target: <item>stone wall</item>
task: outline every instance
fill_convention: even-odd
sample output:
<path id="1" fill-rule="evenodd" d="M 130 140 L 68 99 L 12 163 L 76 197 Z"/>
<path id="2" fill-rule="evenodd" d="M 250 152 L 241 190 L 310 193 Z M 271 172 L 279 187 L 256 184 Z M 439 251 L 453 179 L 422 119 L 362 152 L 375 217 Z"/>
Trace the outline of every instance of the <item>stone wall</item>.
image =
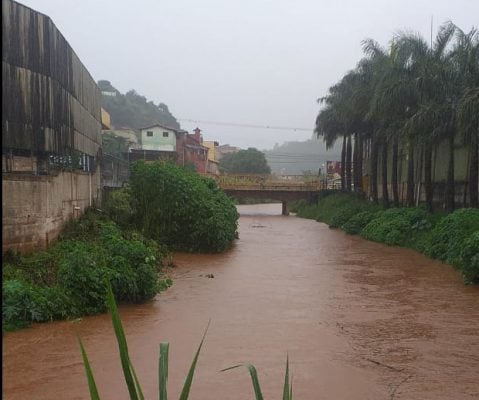
<path id="1" fill-rule="evenodd" d="M 35 176 L 20 174 L 7 174 L 2 177 L 2 209 L 3 213 L 2 236 L 2 252 L 11 249 L 15 251 L 26 252 L 47 247 L 49 243 L 55 240 L 64 224 L 70 219 L 79 217 L 90 204 L 95 206 L 100 190 L 99 172 L 92 174 L 65 171 L 56 175 Z"/>

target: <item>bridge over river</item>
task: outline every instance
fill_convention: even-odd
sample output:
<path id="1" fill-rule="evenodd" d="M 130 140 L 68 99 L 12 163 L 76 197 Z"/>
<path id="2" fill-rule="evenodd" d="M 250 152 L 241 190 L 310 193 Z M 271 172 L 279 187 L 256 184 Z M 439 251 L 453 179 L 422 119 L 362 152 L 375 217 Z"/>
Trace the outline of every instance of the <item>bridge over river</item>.
<path id="1" fill-rule="evenodd" d="M 325 185 L 317 176 L 297 175 L 279 175 L 230 174 L 226 175 L 207 175 L 215 180 L 220 188 L 224 190 L 226 194 L 237 199 L 262 199 L 277 200 L 282 202 L 282 215 L 288 215 L 288 202 L 303 199 L 312 201 L 316 199 L 320 190 L 325 189 Z"/>

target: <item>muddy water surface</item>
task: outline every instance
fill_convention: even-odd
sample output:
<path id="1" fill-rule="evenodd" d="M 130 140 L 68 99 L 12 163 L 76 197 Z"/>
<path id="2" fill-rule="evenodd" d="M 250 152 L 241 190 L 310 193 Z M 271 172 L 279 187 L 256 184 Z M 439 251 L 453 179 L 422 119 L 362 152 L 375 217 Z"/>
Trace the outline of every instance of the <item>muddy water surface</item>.
<path id="1" fill-rule="evenodd" d="M 389 247 L 352 237 L 314 221 L 281 216 L 281 204 L 270 205 L 240 206 L 240 238 L 229 252 L 218 255 L 195 255 L 179 254 L 175 255 L 174 286 L 146 305 L 120 307 L 133 363 L 148 399 L 156 399 L 158 349 L 160 341 L 170 341 L 170 398 L 177 398 L 185 375 L 209 319 L 211 323 L 193 384 L 191 399 L 252 399 L 251 385 L 246 370 L 218 371 L 240 362 L 252 362 L 257 368 L 265 399 L 280 398 L 285 359 L 288 353 L 292 365 L 295 397 L 299 399 L 479 399 L 479 287 L 464 287 L 454 269 L 409 250 Z M 103 399 L 127 399 L 127 393 L 122 378 L 117 350 L 109 316 L 86 317 L 80 322 L 58 322 L 40 325 L 3 336 L 3 393 L 5 399 L 88 399 L 88 392 L 76 337 L 77 333 L 83 338 Z"/>

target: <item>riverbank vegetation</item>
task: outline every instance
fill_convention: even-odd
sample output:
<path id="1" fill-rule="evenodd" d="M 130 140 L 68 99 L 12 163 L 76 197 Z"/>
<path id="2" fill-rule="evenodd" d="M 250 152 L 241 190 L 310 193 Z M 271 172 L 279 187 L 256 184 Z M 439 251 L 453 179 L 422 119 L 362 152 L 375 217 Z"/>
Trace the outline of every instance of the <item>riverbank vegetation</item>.
<path id="1" fill-rule="evenodd" d="M 388 47 L 384 48 L 372 39 L 363 41 L 364 58 L 319 100 L 324 106 L 317 116 L 315 132 L 330 148 L 338 140 L 342 140 L 341 171 L 342 190 L 359 192 L 366 190 L 374 203 L 412 206 L 423 200 L 429 212 L 440 203 L 450 213 L 459 201 L 462 206 L 478 207 L 479 155 L 479 33 L 475 27 L 466 33 L 450 22 L 440 27 L 435 40 L 431 44 L 417 33 L 399 32 L 393 37 Z"/>
<path id="2" fill-rule="evenodd" d="M 139 303 L 149 300 L 158 292 L 171 284 L 171 279 L 161 276 L 161 269 L 170 257 L 166 247 L 134 231 L 123 231 L 105 214 L 89 208 L 79 220 L 70 222 L 62 232 L 58 241 L 46 250 L 26 255 L 7 253 L 3 255 L 2 284 L 2 316 L 3 330 L 12 330 L 25 326 L 32 322 L 44 322 L 53 320 L 74 318 L 106 311 L 106 282 L 110 282 L 117 301 Z"/>
<path id="3" fill-rule="evenodd" d="M 80 219 L 68 223 L 64 228 L 57 242 L 45 250 L 26 255 L 15 254 L 11 252 L 3 254 L 2 285 L 2 314 L 3 330 L 13 330 L 37 322 L 74 318 L 106 311 L 106 285 L 110 284 L 117 301 L 133 303 L 145 302 L 154 297 L 157 293 L 171 284 L 171 280 L 162 275 L 162 267 L 169 263 L 171 250 L 218 252 L 227 249 L 236 236 L 238 214 L 233 203 L 213 182 L 194 173 L 166 163 L 145 164 L 140 162 L 132 167 L 130 187 L 111 193 L 104 210 L 88 209 Z"/>
<path id="4" fill-rule="evenodd" d="M 313 219 L 326 223 L 332 228 L 339 228 L 350 234 L 358 234 L 366 239 L 390 245 L 407 247 L 412 248 L 430 257 L 444 261 L 459 270 L 466 284 L 479 284 L 479 209 L 468 208 L 460 209 L 448 214 L 442 212 L 431 213 L 424 207 L 404 208 L 386 208 L 368 201 L 362 196 L 352 193 L 327 191 L 323 193 L 318 204 L 309 204 L 303 200 L 292 205 L 291 210 L 301 217 Z"/>
<path id="5" fill-rule="evenodd" d="M 129 187 L 123 194 L 128 200 L 131 211 L 119 215 L 132 216 L 131 220 L 133 225 L 147 237 L 157 240 L 167 245 L 170 249 L 193 252 L 220 252 L 226 250 L 237 236 L 237 223 L 239 216 L 233 201 L 219 188 L 214 180 L 200 176 L 196 173 L 169 163 L 160 162 L 149 164 L 138 162 L 131 167 Z"/>

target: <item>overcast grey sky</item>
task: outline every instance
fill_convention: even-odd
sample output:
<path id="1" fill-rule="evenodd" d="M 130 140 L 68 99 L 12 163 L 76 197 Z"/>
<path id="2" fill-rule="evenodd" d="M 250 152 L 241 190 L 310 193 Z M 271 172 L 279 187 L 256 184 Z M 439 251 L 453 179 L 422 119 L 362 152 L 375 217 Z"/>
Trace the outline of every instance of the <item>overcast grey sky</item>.
<path id="1" fill-rule="evenodd" d="M 270 148 L 278 142 L 310 139 L 319 106 L 316 101 L 349 70 L 353 68 L 362 56 L 360 42 L 366 38 L 373 38 L 385 46 L 397 30 L 413 30 L 430 38 L 431 15 L 434 20 L 434 35 L 440 23 L 451 20 L 464 31 L 479 25 L 479 0 L 241 0 L 140 0 L 134 1 L 112 0 L 19 0 L 24 4 L 50 16 L 96 80 L 107 79 L 122 92 L 134 89 L 156 103 L 164 101 L 177 118 L 288 127 L 306 128 L 310 131 L 241 128 L 180 121 L 183 128 L 191 130 L 198 126 L 202 129 L 205 138 L 242 147 Z"/>

